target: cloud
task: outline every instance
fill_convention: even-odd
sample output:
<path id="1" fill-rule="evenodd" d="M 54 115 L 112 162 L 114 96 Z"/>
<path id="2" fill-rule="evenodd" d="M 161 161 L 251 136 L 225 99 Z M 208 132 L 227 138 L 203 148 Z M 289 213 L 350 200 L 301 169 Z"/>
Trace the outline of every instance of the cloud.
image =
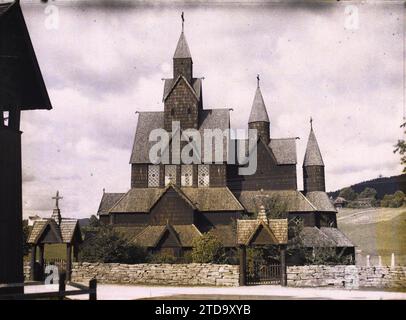
<path id="1" fill-rule="evenodd" d="M 60 22 L 58 30 L 46 30 L 44 7 L 23 3 L 25 17 L 53 106 L 53 110 L 25 112 L 22 116 L 24 184 L 24 214 L 51 215 L 53 203 L 51 197 L 58 189 L 64 195 L 61 205 L 65 216 L 85 217 L 96 213 L 103 188 L 111 192 L 126 192 L 130 184 L 130 170 L 129 161 L 137 119 L 135 111 L 162 110 L 163 78 L 172 77 L 172 57 L 180 32 L 179 12 L 184 10 L 186 17 L 185 32 L 193 58 L 195 76 L 204 76 L 203 91 L 205 108 L 233 107 L 231 123 L 234 128 L 246 128 L 256 85 L 256 73 L 261 75 L 261 87 L 270 116 L 272 137 L 301 137 L 297 142 L 298 162 L 298 187 L 302 188 L 302 164 L 309 131 L 309 117 L 313 116 L 315 132 L 325 161 L 327 190 L 332 190 L 381 175 L 400 174 L 399 156 L 393 153 L 393 144 L 404 134 L 399 127 L 402 118 L 403 90 L 402 6 L 398 4 L 359 4 L 359 29 L 345 30 L 345 4 L 269 4 L 238 6 L 229 4 L 213 5 L 144 5 L 120 2 L 120 10 L 112 1 L 92 2 L 59 5 Z"/>

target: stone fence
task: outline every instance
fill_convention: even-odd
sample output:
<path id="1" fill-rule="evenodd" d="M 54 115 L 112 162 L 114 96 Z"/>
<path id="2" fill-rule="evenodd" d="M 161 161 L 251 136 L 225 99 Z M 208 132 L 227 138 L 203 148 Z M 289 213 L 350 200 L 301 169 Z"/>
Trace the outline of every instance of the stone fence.
<path id="1" fill-rule="evenodd" d="M 72 282 L 86 282 L 92 278 L 96 278 L 101 283 L 167 285 L 181 285 L 188 286 L 192 285 L 215 286 L 239 286 L 239 267 L 234 265 L 198 264 L 142 264 L 90 263 L 73 263 L 72 274 Z M 362 288 L 373 288 L 380 289 L 391 288 L 395 289 L 406 288 L 406 267 L 402 266 L 390 267 L 386 266 L 364 267 L 349 265 L 326 266 L 320 265 L 312 265 L 308 266 L 287 266 L 287 285 L 291 287 L 329 287 L 353 289 Z M 25 265 L 24 272 L 27 280 L 30 272 L 29 265 Z"/>
<path id="2" fill-rule="evenodd" d="M 324 266 L 322 265 L 311 265 L 309 266 L 291 266 L 287 268 L 287 282 L 288 286 L 297 287 L 332 287 L 352 289 L 363 288 L 393 288 L 395 289 L 406 288 L 406 267 L 399 266 L 393 267 L 384 266 L 376 267 L 363 267 L 351 265 Z"/>
<path id="3" fill-rule="evenodd" d="M 102 263 L 84 263 L 73 263 L 72 274 L 72 281 L 77 282 L 82 282 L 87 281 L 92 278 L 96 278 L 99 282 L 104 283 L 137 284 L 166 285 L 179 285 L 228 286 L 239 286 L 239 277 L 238 266 L 230 265 L 204 264 L 199 264 L 195 263 L 189 264 L 134 264 Z"/>

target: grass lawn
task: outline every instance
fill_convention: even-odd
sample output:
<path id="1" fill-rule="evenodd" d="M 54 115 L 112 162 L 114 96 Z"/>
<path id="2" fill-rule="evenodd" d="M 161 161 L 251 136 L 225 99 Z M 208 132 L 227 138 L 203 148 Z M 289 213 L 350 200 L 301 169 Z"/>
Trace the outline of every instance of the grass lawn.
<path id="1" fill-rule="evenodd" d="M 377 256 L 381 255 L 384 264 L 390 264 L 390 258 L 392 251 L 396 256 L 397 263 L 406 264 L 406 208 L 391 209 L 387 208 L 383 209 L 379 208 L 371 210 L 366 210 L 362 211 L 358 210 L 345 210 L 338 214 L 338 227 L 357 245 L 357 249 L 362 249 L 362 255 L 371 255 L 371 262 L 377 264 Z"/>

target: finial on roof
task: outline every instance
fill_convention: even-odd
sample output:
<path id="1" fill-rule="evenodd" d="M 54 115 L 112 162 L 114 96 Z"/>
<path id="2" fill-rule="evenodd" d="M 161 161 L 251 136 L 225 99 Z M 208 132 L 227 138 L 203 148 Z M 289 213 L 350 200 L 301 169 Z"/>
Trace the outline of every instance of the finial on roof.
<path id="1" fill-rule="evenodd" d="M 261 220 L 266 221 L 267 219 L 266 209 L 265 209 L 264 205 L 260 205 L 259 210 L 257 217 L 258 220 Z"/>
<path id="2" fill-rule="evenodd" d="M 313 121 L 312 117 L 310 117 L 310 121 L 311 131 L 313 128 L 312 124 L 313 122 Z"/>
<path id="3" fill-rule="evenodd" d="M 260 80 L 260 77 L 258 73 L 256 79 L 257 77 L 257 88 L 261 87 L 260 86 L 259 84 Z"/>
<path id="4" fill-rule="evenodd" d="M 103 188 L 103 194 L 105 194 L 105 188 Z"/>
<path id="5" fill-rule="evenodd" d="M 183 10 L 181 15 L 182 23 L 182 34 L 184 31 L 184 14 Z"/>
<path id="6" fill-rule="evenodd" d="M 56 195 L 55 197 L 52 197 L 52 199 L 56 200 L 55 203 L 55 208 L 58 209 L 59 209 L 59 200 L 64 198 L 60 196 L 59 195 L 59 190 L 57 190 Z"/>

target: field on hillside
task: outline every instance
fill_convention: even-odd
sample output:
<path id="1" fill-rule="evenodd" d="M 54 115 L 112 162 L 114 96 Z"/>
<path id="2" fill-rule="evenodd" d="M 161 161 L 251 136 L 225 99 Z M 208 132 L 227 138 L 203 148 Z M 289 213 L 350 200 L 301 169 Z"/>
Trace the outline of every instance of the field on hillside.
<path id="1" fill-rule="evenodd" d="M 378 256 L 382 256 L 382 263 L 389 265 L 391 253 L 395 253 L 396 259 L 396 264 L 401 264 L 406 265 L 406 207 L 401 208 L 382 208 L 360 209 L 344 209 L 340 210 L 337 216 L 338 226 L 353 242 L 361 252 L 361 264 L 365 264 L 365 255 L 371 255 L 371 264 L 377 264 Z"/>

